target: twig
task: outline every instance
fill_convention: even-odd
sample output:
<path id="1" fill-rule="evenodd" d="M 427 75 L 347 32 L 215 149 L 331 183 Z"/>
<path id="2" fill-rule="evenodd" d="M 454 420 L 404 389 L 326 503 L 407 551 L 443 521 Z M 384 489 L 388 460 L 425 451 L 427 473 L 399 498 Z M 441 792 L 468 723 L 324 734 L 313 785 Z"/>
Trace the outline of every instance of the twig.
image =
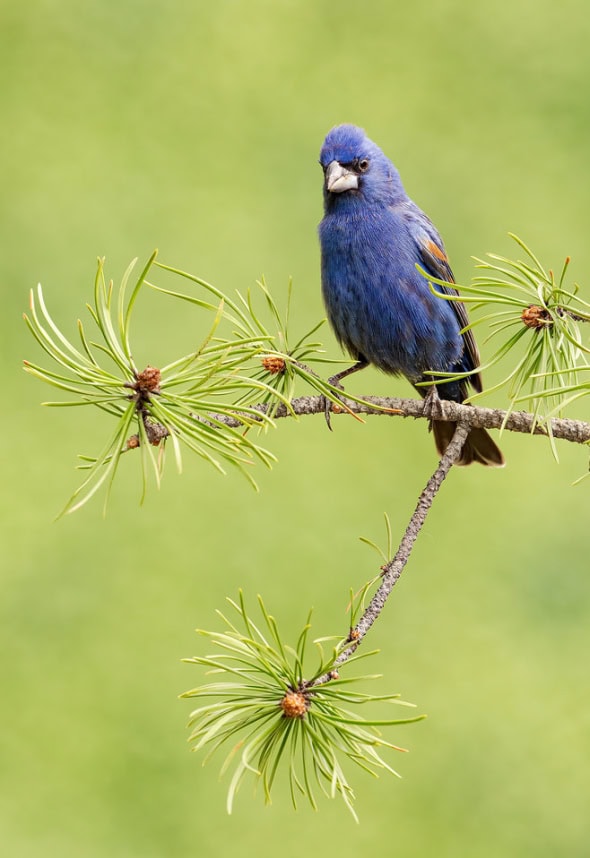
<path id="1" fill-rule="evenodd" d="M 456 427 L 454 434 L 436 470 L 428 481 L 418 500 L 416 507 L 395 555 L 382 569 L 382 580 L 380 585 L 360 619 L 347 638 L 351 644 L 339 654 L 334 664 L 334 668 L 340 666 L 352 656 L 373 624 L 379 616 L 393 588 L 399 579 L 408 561 L 415 542 L 431 508 L 434 500 L 444 480 L 452 467 L 460 457 L 463 446 L 471 427 L 465 422 L 459 422 Z M 309 687 L 324 684 L 334 678 L 331 672 L 321 676 L 311 683 Z"/>

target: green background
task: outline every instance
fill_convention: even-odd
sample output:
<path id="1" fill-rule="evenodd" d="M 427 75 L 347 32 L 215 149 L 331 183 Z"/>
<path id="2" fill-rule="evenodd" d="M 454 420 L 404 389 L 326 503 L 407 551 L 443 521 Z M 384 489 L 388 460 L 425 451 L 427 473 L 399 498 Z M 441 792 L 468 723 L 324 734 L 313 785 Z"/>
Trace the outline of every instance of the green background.
<path id="1" fill-rule="evenodd" d="M 588 483 L 570 485 L 587 467 L 587 452 L 561 444 L 559 468 L 541 439 L 503 437 L 507 468 L 495 472 L 476 467 L 451 473 L 397 591 L 372 635 L 385 690 L 398 690 L 430 718 L 391 733 L 412 752 L 393 761 L 404 778 L 375 780 L 353 771 L 362 825 L 356 826 L 339 801 L 292 812 L 287 794 L 279 789 L 270 808 L 245 784 L 230 818 L 215 760 L 204 770 L 185 744 L 189 702 L 176 699 L 202 675 L 179 659 L 204 650 L 192 629 L 219 626 L 214 611 L 242 586 L 252 603 L 258 591 L 292 637 L 313 605 L 317 636 L 345 630 L 347 593 L 375 573 L 375 558 L 357 536 L 383 541 L 382 513 L 387 511 L 399 536 L 436 459 L 423 423 L 338 418 L 330 435 L 319 418 L 283 423 L 268 442 L 281 460 L 272 473 L 259 472 L 259 496 L 234 474 L 224 478 L 197 460 L 179 478 L 172 470 L 140 509 L 138 462 L 125 459 L 106 521 L 97 501 L 65 520 L 52 521 L 77 484 L 75 454 L 97 452 L 111 429 L 106 415 L 39 408 L 52 392 L 21 372 L 20 360 L 41 358 L 21 319 L 29 288 L 41 280 L 52 313 L 69 334 L 90 298 L 96 255 L 107 255 L 107 272 L 117 280 L 132 257 L 146 258 L 156 245 L 163 260 L 203 276 L 224 290 L 245 289 L 263 273 L 280 300 L 293 275 L 295 327 L 302 330 L 322 315 L 316 225 L 321 216 L 321 174 L 316 162 L 323 135 L 338 121 L 362 124 L 398 165 L 408 190 L 442 231 L 459 283 L 473 276 L 472 254 L 514 252 L 506 231 L 518 232 L 556 270 L 567 253 L 589 300 L 590 14 L 586 0 L 495 2 L 343 2 L 268 0 L 197 2 L 31 0 L 0 9 L 2 195 L 0 200 L 3 394 L 0 799 L 0 839 L 6 856 L 113 857 L 339 854 L 395 854 L 407 856 L 577 856 L 588 855 L 590 590 L 588 576 Z M 190 347 L 201 321 L 186 306 L 146 293 L 135 328 L 146 363 L 171 359 Z M 368 371 L 350 383 L 350 390 L 408 395 L 408 384 Z M 340 356 L 332 336 L 324 329 L 329 353 Z M 488 402 L 503 407 L 502 393 Z"/>

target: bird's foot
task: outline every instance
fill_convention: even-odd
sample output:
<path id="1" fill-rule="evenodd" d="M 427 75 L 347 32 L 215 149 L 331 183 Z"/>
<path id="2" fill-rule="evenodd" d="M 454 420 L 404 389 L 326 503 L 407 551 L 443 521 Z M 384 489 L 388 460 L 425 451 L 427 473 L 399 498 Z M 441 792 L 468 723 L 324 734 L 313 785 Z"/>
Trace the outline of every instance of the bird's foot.
<path id="1" fill-rule="evenodd" d="M 435 420 L 441 416 L 442 412 L 441 402 L 438 391 L 437 386 L 433 384 L 429 389 L 424 399 L 423 410 L 424 415 L 431 420 Z"/>
<path id="2" fill-rule="evenodd" d="M 342 410 L 337 403 L 325 396 L 324 397 L 324 414 L 327 426 L 330 431 L 332 431 L 331 420 L 331 413 L 337 413 Z M 340 375 L 336 375 L 328 378 L 328 384 L 341 390 L 344 391 L 344 388 L 340 381 Z"/>

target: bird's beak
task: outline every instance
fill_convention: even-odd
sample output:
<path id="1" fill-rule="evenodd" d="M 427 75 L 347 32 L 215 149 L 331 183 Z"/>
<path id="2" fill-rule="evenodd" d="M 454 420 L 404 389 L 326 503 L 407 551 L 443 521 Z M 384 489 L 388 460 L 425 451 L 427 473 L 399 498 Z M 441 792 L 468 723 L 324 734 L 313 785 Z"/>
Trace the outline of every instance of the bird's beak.
<path id="1" fill-rule="evenodd" d="M 338 161 L 334 160 L 328 164 L 325 173 L 325 186 L 328 192 L 335 193 L 340 193 L 354 189 L 358 189 L 358 178 L 357 174 L 345 168 Z"/>

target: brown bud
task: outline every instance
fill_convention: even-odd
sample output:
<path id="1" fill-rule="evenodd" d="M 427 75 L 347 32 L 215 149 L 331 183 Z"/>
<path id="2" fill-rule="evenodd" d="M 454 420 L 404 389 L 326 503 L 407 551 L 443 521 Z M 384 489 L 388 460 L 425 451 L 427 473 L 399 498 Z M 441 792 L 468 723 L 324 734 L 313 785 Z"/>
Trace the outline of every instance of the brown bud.
<path id="1" fill-rule="evenodd" d="M 272 374 L 284 373 L 286 366 L 285 360 L 283 358 L 274 356 L 268 356 L 262 359 L 262 364 L 266 370 Z"/>
<path id="2" fill-rule="evenodd" d="M 329 676 L 331 680 L 335 680 L 339 678 L 339 673 L 337 670 L 333 670 L 329 672 Z"/>
<path id="3" fill-rule="evenodd" d="M 126 449 L 134 449 L 140 447 L 140 440 L 138 434 L 133 434 L 135 435 L 130 436 L 126 443 Z"/>
<path id="4" fill-rule="evenodd" d="M 348 638 L 351 642 L 359 640 L 360 636 L 360 632 L 356 629 L 351 629 Z"/>
<path id="5" fill-rule="evenodd" d="M 543 327 L 552 325 L 553 321 L 547 310 L 537 305 L 530 305 L 522 311 L 521 318 L 524 325 L 532 329 L 538 329 Z"/>
<path id="6" fill-rule="evenodd" d="M 137 389 L 138 389 L 148 392 L 158 392 L 161 379 L 161 374 L 160 369 L 147 365 L 145 369 L 137 375 L 136 383 Z"/>
<path id="7" fill-rule="evenodd" d="M 300 718 L 304 717 L 308 709 L 308 702 L 305 695 L 299 691 L 287 691 L 279 703 L 285 717 L 290 718 Z"/>

